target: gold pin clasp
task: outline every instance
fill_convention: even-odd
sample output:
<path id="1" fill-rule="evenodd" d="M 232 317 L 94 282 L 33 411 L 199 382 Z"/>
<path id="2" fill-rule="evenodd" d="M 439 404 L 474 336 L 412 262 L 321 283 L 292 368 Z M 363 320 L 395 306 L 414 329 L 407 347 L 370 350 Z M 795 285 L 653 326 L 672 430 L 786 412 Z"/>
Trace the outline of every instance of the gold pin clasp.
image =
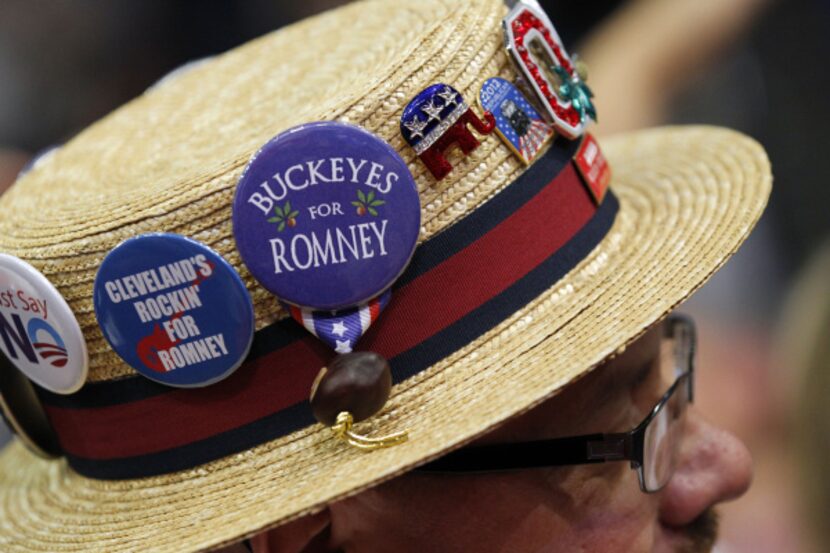
<path id="1" fill-rule="evenodd" d="M 361 450 L 368 451 L 395 446 L 408 440 L 408 431 L 402 431 L 384 437 L 372 438 L 358 434 L 353 431 L 354 423 L 362 421 L 380 412 L 390 396 L 392 381 L 390 366 L 381 355 L 371 352 L 353 352 L 337 356 L 327 367 L 322 368 L 312 387 L 310 401 L 313 413 L 316 419 L 323 424 L 330 427 L 337 438 Z"/>
<path id="2" fill-rule="evenodd" d="M 371 438 L 357 434 L 352 431 L 354 421 L 352 415 L 346 411 L 342 411 L 337 416 L 336 423 L 331 427 L 333 432 L 337 438 L 342 440 L 352 446 L 362 450 L 368 451 L 395 446 L 408 441 L 408 432 L 405 430 L 387 436 L 376 438 Z"/>

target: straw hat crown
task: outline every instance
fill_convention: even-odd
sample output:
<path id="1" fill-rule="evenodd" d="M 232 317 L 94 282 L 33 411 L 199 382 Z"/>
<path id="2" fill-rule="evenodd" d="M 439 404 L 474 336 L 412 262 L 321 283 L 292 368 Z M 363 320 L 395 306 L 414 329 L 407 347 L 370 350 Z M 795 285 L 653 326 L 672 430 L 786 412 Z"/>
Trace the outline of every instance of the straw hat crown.
<path id="1" fill-rule="evenodd" d="M 91 356 L 90 381 L 109 379 L 134 373 L 109 348 L 99 330 L 92 306 L 92 285 L 96 271 L 106 253 L 121 241 L 144 232 L 163 231 L 186 235 L 210 245 L 232 263 L 245 280 L 254 301 L 259 327 L 286 315 L 272 296 L 256 284 L 238 257 L 230 224 L 233 190 L 247 162 L 262 144 L 283 130 L 308 121 L 335 120 L 360 125 L 390 143 L 404 157 L 416 179 L 423 208 L 421 239 L 427 239 L 474 209 L 521 170 L 521 166 L 497 140 L 488 141 L 468 158 L 453 158 L 455 170 L 437 185 L 400 136 L 399 119 L 405 104 L 428 82 L 450 82 L 473 104 L 482 81 L 491 76 L 512 76 L 499 31 L 505 8 L 498 0 L 467 2 L 428 0 L 419 3 L 376 1 L 360 2 L 306 20 L 248 43 L 142 95 L 73 138 L 44 166 L 28 174 L 0 201 L 0 250 L 30 261 L 64 294 L 83 328 Z"/>

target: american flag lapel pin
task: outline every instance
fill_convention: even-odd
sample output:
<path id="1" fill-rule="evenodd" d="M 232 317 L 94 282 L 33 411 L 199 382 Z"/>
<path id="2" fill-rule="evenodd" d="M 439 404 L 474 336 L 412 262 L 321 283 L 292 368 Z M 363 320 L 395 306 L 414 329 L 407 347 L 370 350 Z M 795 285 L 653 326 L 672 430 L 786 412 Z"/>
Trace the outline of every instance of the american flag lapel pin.
<path id="1" fill-rule="evenodd" d="M 527 165 L 531 164 L 541 151 L 544 145 L 548 143 L 554 135 L 552 127 L 545 122 L 539 112 L 534 108 L 517 87 L 505 79 L 494 77 L 485 81 L 480 90 L 479 101 L 483 109 L 493 114 L 496 122 L 496 132 L 510 149 Z"/>

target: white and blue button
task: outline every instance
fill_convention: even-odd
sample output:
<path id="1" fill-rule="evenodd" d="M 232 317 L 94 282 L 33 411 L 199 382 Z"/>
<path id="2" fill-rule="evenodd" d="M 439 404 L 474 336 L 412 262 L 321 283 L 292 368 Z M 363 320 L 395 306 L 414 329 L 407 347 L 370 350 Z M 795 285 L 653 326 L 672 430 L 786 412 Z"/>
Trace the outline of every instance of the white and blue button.
<path id="1" fill-rule="evenodd" d="M 42 387 L 55 393 L 70 394 L 78 390 L 85 382 L 88 370 L 88 353 L 82 332 L 72 311 L 57 289 L 35 268 L 19 258 L 5 254 L 0 254 L 0 348 L 10 362 L 31 380 Z"/>
<path id="2" fill-rule="evenodd" d="M 242 259 L 252 274 L 264 287 L 283 301 L 301 308 L 335 310 L 355 306 L 376 297 L 389 288 L 405 269 L 414 251 L 420 227 L 420 204 L 414 180 L 406 164 L 392 147 L 384 141 L 360 127 L 337 122 L 319 122 L 293 128 L 272 139 L 253 157 L 238 183 L 233 206 L 233 226 L 236 243 Z"/>
<path id="3" fill-rule="evenodd" d="M 254 331 L 254 313 L 250 297 L 244 284 L 231 265 L 206 245 L 180 235 L 153 233 L 130 238 L 113 249 L 103 261 L 96 276 L 94 287 L 94 307 L 102 332 L 116 353 L 141 374 L 152 380 L 175 387 L 197 387 L 210 385 L 227 377 L 242 364 L 250 348 Z"/>

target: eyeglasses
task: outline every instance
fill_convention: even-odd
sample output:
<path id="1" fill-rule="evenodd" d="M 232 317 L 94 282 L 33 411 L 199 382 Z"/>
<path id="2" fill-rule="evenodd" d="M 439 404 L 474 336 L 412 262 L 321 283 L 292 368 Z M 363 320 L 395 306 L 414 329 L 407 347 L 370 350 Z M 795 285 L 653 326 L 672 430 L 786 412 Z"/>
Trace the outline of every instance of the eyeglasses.
<path id="1" fill-rule="evenodd" d="M 637 470 L 641 491 L 648 493 L 657 492 L 667 484 L 674 472 L 679 445 L 682 441 L 687 408 L 693 399 L 694 356 L 696 344 L 695 327 L 690 318 L 674 314 L 665 324 L 664 345 L 668 346 L 667 359 L 661 358 L 661 371 L 672 374 L 674 382 L 642 422 L 628 432 L 584 435 L 528 442 L 482 445 L 457 450 L 421 467 L 416 471 L 453 473 L 486 472 L 599 463 L 611 461 L 630 461 L 632 469 Z"/>

